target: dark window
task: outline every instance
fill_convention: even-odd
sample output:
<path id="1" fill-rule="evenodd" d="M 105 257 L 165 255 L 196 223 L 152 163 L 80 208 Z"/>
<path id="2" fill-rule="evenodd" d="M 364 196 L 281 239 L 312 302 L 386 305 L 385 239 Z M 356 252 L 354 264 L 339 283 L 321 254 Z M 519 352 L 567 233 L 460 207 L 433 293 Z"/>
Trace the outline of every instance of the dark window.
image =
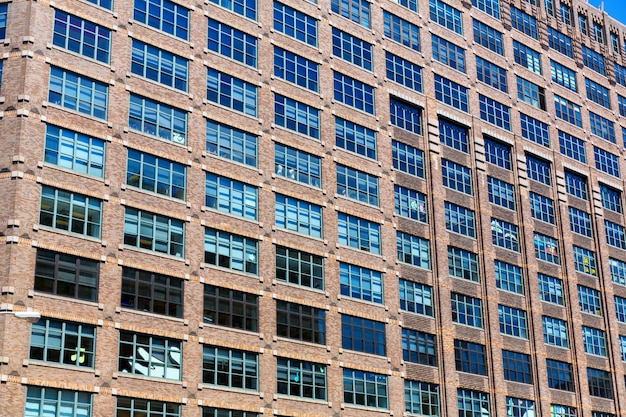
<path id="1" fill-rule="evenodd" d="M 324 289 L 324 280 L 323 257 L 300 251 L 295 249 L 278 246 L 276 248 L 276 279 L 281 281 L 314 289 L 320 290 Z"/>
<path id="2" fill-rule="evenodd" d="M 29 359 L 82 367 L 94 367 L 94 360 L 96 331 L 95 326 L 71 322 L 67 322 L 51 319 L 42 318 L 42 319 L 31 325 Z"/>
<path id="3" fill-rule="evenodd" d="M 531 372 L 530 355 L 512 351 L 502 350 L 502 357 L 504 376 L 505 380 L 513 381 L 528 384 L 532 384 L 533 380 Z"/>
<path id="4" fill-rule="evenodd" d="M 342 315 L 342 347 L 346 349 L 384 356 L 386 354 L 385 341 L 385 323 L 379 322 L 357 317 Z"/>
<path id="5" fill-rule="evenodd" d="M 277 358 L 277 393 L 285 395 L 322 400 L 326 400 L 326 366 L 322 364 L 285 358 Z"/>
<path id="6" fill-rule="evenodd" d="M 204 290 L 204 323 L 213 324 L 256 332 L 258 328 L 258 296 L 256 295 L 230 289 L 217 287 L 210 285 L 205 285 Z"/>
<path id="7" fill-rule="evenodd" d="M 121 306 L 138 310 L 180 318 L 183 314 L 183 280 L 165 275 L 124 267 L 122 273 L 122 285 Z"/>
<path id="8" fill-rule="evenodd" d="M 212 407 L 202 407 L 202 417 L 258 417 L 258 413 L 246 411 L 225 409 Z"/>
<path id="9" fill-rule="evenodd" d="M 66 254 L 58 253 L 38 248 L 36 257 L 35 278 L 34 289 L 43 292 L 90 301 L 97 301 L 99 269 L 99 262 Z"/>
<path id="10" fill-rule="evenodd" d="M 613 398 L 612 390 L 611 375 L 609 372 L 603 370 L 591 368 L 587 368 L 588 383 L 589 389 L 589 394 L 592 396 L 605 398 L 609 399 Z"/>
<path id="11" fill-rule="evenodd" d="M 432 366 L 437 366 L 437 360 L 435 335 L 410 329 L 402 329 L 402 338 L 403 360 L 409 362 L 417 363 Z"/>
<path id="12" fill-rule="evenodd" d="M 574 391 L 574 388 L 571 363 L 563 362 L 551 359 L 546 359 L 546 364 L 548 379 L 548 385 L 550 388 L 568 391 Z"/>
<path id="13" fill-rule="evenodd" d="M 308 306 L 278 300 L 276 304 L 276 313 L 277 335 L 283 337 L 315 343 L 325 344 L 325 314 L 324 310 Z"/>
<path id="14" fill-rule="evenodd" d="M 484 345 L 456 339 L 454 341 L 455 357 L 456 369 L 457 371 L 483 375 L 487 375 L 485 349 Z"/>
<path id="15" fill-rule="evenodd" d="M 207 345 L 203 347 L 202 368 L 202 382 L 206 384 L 254 391 L 258 390 L 258 355 L 252 352 Z"/>

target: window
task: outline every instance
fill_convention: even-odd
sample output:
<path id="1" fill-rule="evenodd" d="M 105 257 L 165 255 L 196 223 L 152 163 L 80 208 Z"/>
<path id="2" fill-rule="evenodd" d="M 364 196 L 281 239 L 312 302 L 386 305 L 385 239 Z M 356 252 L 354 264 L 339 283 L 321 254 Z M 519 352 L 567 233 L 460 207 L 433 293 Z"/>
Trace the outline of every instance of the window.
<path id="1" fill-rule="evenodd" d="M 275 93 L 275 124 L 284 128 L 307 136 L 314 139 L 319 139 L 320 124 L 319 115 L 319 109 L 313 107 L 306 104 Z"/>
<path id="2" fill-rule="evenodd" d="M 94 302 L 97 301 L 98 291 L 99 265 L 99 261 L 76 257 L 72 255 L 59 253 L 43 249 L 37 249 L 36 258 L 34 288 L 37 291 Z"/>
<path id="3" fill-rule="evenodd" d="M 276 305 L 276 333 L 278 336 L 308 342 L 321 344 L 325 344 L 325 312 L 324 310 L 308 306 L 277 300 Z"/>
<path id="4" fill-rule="evenodd" d="M 81 173 L 101 178 L 103 177 L 104 166 L 105 144 L 103 140 L 91 137 L 87 135 L 52 125 L 46 125 L 46 130 L 44 160 L 49 163 Z"/>
<path id="5" fill-rule="evenodd" d="M 39 224 L 61 230 L 99 239 L 101 234 L 102 204 L 101 200 L 68 191 L 57 189 L 47 186 L 42 186 Z"/>
<path id="6" fill-rule="evenodd" d="M 405 411 L 410 414 L 429 416 L 440 416 L 439 385 L 429 383 L 416 381 L 405 379 L 404 383 Z"/>
<path id="7" fill-rule="evenodd" d="M 347 246 L 364 251 L 379 255 L 381 250 L 380 235 L 380 225 L 370 221 L 342 213 L 338 213 L 338 240 L 339 244 Z"/>
<path id="8" fill-rule="evenodd" d="M 548 33 L 548 39 L 549 47 L 564 55 L 568 56 L 569 58 L 573 58 L 573 50 L 572 41 L 570 37 L 549 26 L 547 27 Z"/>
<path id="9" fill-rule="evenodd" d="M 143 211 L 128 207 L 125 208 L 124 229 L 124 244 L 130 246 L 170 255 L 180 258 L 184 257 L 184 225 L 183 221 Z"/>
<path id="10" fill-rule="evenodd" d="M 473 238 L 476 238 L 475 214 L 473 210 L 445 201 L 444 205 L 446 224 L 446 229 L 451 232 L 456 233 Z"/>
<path id="11" fill-rule="evenodd" d="M 312 46 L 317 46 L 317 23 L 316 19 L 301 12 L 293 8 L 274 0 L 273 26 L 275 30 Z"/>
<path id="12" fill-rule="evenodd" d="M 569 194 L 584 200 L 588 200 L 587 183 L 586 177 L 577 174 L 566 170 L 565 172 L 566 192 Z"/>
<path id="13" fill-rule="evenodd" d="M 551 303 L 563 306 L 564 304 L 563 283 L 561 279 L 540 273 L 537 274 L 539 289 L 539 296 L 542 301 Z"/>
<path id="14" fill-rule="evenodd" d="M 341 58 L 346 61 L 370 71 L 372 70 L 372 45 L 350 34 L 333 27 L 332 30 L 332 47 L 333 55 Z"/>
<path id="15" fill-rule="evenodd" d="M 95 326 L 46 318 L 42 318 L 38 322 L 31 324 L 30 338 L 29 359 L 74 366 L 92 368 L 94 367 L 94 361 L 96 330 Z"/>
<path id="16" fill-rule="evenodd" d="M 479 328 L 483 328 L 482 309 L 482 301 L 478 298 L 473 297 L 457 293 L 451 293 L 451 303 L 452 321 L 459 324 Z"/>
<path id="17" fill-rule="evenodd" d="M 518 76 L 516 77 L 517 83 L 518 99 L 542 110 L 546 110 L 545 93 L 545 89 L 529 81 Z"/>
<path id="18" fill-rule="evenodd" d="M 234 162 L 241 163 L 248 166 L 257 167 L 257 140 L 256 136 L 247 132 L 210 120 L 206 120 L 206 149 L 208 153 Z"/>
<path id="19" fill-rule="evenodd" d="M 233 410 L 211 407 L 202 407 L 202 417 L 258 417 L 258 413 L 248 412 L 250 411 Z"/>
<path id="20" fill-rule="evenodd" d="M 515 265 L 498 260 L 494 260 L 494 269 L 496 281 L 496 285 L 499 289 L 510 292 L 523 295 L 524 291 L 522 272 L 520 267 Z"/>
<path id="21" fill-rule="evenodd" d="M 614 63 L 614 69 L 615 79 L 617 83 L 623 86 L 626 86 L 626 67 L 622 66 L 617 63 Z"/>
<path id="22" fill-rule="evenodd" d="M 578 415 L 577 409 L 574 407 L 555 404 L 550 404 L 550 417 L 577 417 Z"/>
<path id="23" fill-rule="evenodd" d="M 619 335 L 619 339 L 618 341 L 620 350 L 621 360 L 624 362 L 626 362 L 626 336 L 622 335 Z"/>
<path id="24" fill-rule="evenodd" d="M 253 20 L 256 20 L 257 0 L 208 0 L 211 2 L 238 14 Z"/>
<path id="25" fill-rule="evenodd" d="M 259 374 L 258 369 L 258 357 L 257 353 L 220 347 L 217 346 L 203 345 L 202 364 L 202 382 L 205 384 L 252 391 L 257 391 Z"/>
<path id="26" fill-rule="evenodd" d="M 558 130 L 560 152 L 564 155 L 583 163 L 586 163 L 585 141 L 562 131 Z"/>
<path id="27" fill-rule="evenodd" d="M 53 45 L 58 46 L 64 49 L 107 64 L 109 63 L 109 57 L 111 37 L 111 31 L 107 28 L 59 10 L 55 8 L 52 41 Z M 4 6 L 4 13 L 0 9 L 0 20 L 6 19 L 6 3 Z M 4 29 L 6 26 L 6 21 L 0 31 L 0 39 L 4 39 Z"/>
<path id="28" fill-rule="evenodd" d="M 3 64 L 4 61 L 2 60 L 0 60 L 0 87 L 1 89 L 2 80 Z"/>
<path id="29" fill-rule="evenodd" d="M 448 271 L 450 276 L 471 281 L 478 282 L 480 277 L 479 270 L 479 265 L 477 256 L 475 253 L 462 249 L 451 246 L 448 246 Z"/>
<path id="30" fill-rule="evenodd" d="M 376 355 L 385 356 L 386 352 L 385 339 L 385 323 L 353 316 L 341 315 L 342 325 L 342 347 L 345 349 L 353 350 Z"/>
<path id="31" fill-rule="evenodd" d="M 334 71 L 334 99 L 336 101 L 373 115 L 374 113 L 374 91 L 373 87 L 346 75 Z"/>
<path id="32" fill-rule="evenodd" d="M 613 258 L 609 258 L 609 262 L 611 277 L 612 281 L 617 284 L 621 285 L 626 286 L 626 262 L 621 261 Z"/>
<path id="33" fill-rule="evenodd" d="M 623 96 L 617 93 L 618 109 L 620 116 L 626 116 L 626 97 Z"/>
<path id="34" fill-rule="evenodd" d="M 566 25 L 571 26 L 573 25 L 572 14 L 571 6 L 568 5 L 563 3 L 560 3 L 560 18 L 562 22 Z"/>
<path id="35" fill-rule="evenodd" d="M 552 224 L 556 224 L 554 203 L 552 199 L 539 194 L 533 192 L 529 192 L 531 212 L 531 216 L 536 219 L 544 222 Z"/>
<path id="36" fill-rule="evenodd" d="M 108 94 L 108 86 L 105 84 L 75 73 L 55 67 L 50 67 L 50 75 L 48 97 L 48 101 L 52 104 L 89 116 L 100 119 L 106 120 L 107 116 Z"/>
<path id="37" fill-rule="evenodd" d="M 370 28 L 370 4 L 368 0 L 331 0 L 331 11 L 340 15 L 367 28 Z"/>
<path id="38" fill-rule="evenodd" d="M 280 281 L 305 287 L 320 290 L 324 290 L 324 282 L 323 257 L 294 249 L 280 246 L 276 246 L 276 279 Z"/>
<path id="39" fill-rule="evenodd" d="M 489 138 L 484 138 L 484 143 L 485 155 L 486 161 L 497 166 L 510 170 L 512 169 L 511 154 L 511 146 L 507 144 L 493 140 Z"/>
<path id="40" fill-rule="evenodd" d="M 505 380 L 528 384 L 532 384 L 533 382 L 531 371 L 530 355 L 512 351 L 502 350 L 502 357 L 504 376 Z"/>
<path id="41" fill-rule="evenodd" d="M 604 30 L 603 25 L 600 23 L 594 20 L 593 23 L 593 33 L 595 40 L 599 43 L 603 44 L 605 43 Z"/>
<path id="42" fill-rule="evenodd" d="M 336 146 L 348 151 L 373 159 L 377 158 L 376 133 L 374 130 L 368 128 L 335 116 L 335 132 Z"/>
<path id="43" fill-rule="evenodd" d="M 212 173 L 206 173 L 205 196 L 205 206 L 226 213 L 252 220 L 256 220 L 257 216 L 257 188 L 241 182 L 224 177 L 219 176 Z"/>
<path id="44" fill-rule="evenodd" d="M 390 96 L 390 121 L 392 125 L 416 134 L 418 135 L 422 135 L 422 123 L 421 108 Z"/>
<path id="45" fill-rule="evenodd" d="M 481 94 L 479 94 L 479 98 L 480 116 L 482 120 L 495 125 L 506 130 L 511 130 L 510 107 L 507 106 Z"/>
<path id="46" fill-rule="evenodd" d="M 378 271 L 372 270 L 367 268 L 340 262 L 339 265 L 340 291 L 341 295 L 356 299 L 382 304 L 383 302 L 383 290 L 382 273 Z"/>
<path id="47" fill-rule="evenodd" d="M 550 139 L 549 135 L 548 124 L 542 122 L 523 113 L 520 113 L 520 120 L 522 133 L 522 137 L 547 148 L 550 148 Z M 544 110 L 545 108 L 545 96 L 544 98 Z"/>
<path id="48" fill-rule="evenodd" d="M 204 245 L 204 263 L 215 266 L 232 270 L 256 275 L 258 267 L 257 246 L 257 241 L 254 239 L 211 228 L 205 228 Z"/>
<path id="49" fill-rule="evenodd" d="M 563 348 L 569 348 L 569 342 L 567 324 L 564 320 L 546 316 L 542 316 L 542 326 L 544 343 Z"/>
<path id="50" fill-rule="evenodd" d="M 465 72 L 465 49 L 462 48 L 447 40 L 436 35 L 432 34 L 432 55 L 433 59 L 461 72 Z"/>
<path id="51" fill-rule="evenodd" d="M 128 149 L 127 156 L 127 160 L 126 183 L 130 186 L 135 187 L 162 195 L 184 200 L 185 198 L 185 167 L 177 163 L 132 149 Z"/>
<path id="52" fill-rule="evenodd" d="M 441 159 L 442 170 L 443 186 L 469 195 L 473 195 L 472 186 L 472 181 L 471 170 L 469 168 L 446 159 Z"/>
<path id="53" fill-rule="evenodd" d="M 534 236 L 533 240 L 536 254 L 536 258 L 548 262 L 560 265 L 558 242 L 557 240 L 551 237 L 537 233 L 534 233 Z"/>
<path id="54" fill-rule="evenodd" d="M 582 331 L 584 347 L 584 351 L 589 354 L 606 357 L 607 356 L 605 332 L 602 330 L 586 326 L 582 326 Z"/>
<path id="55" fill-rule="evenodd" d="M 462 86 L 461 85 L 450 80 L 435 74 L 435 95 L 436 99 L 446 104 L 465 112 L 469 112 L 469 105 L 468 101 L 467 88 Z"/>
<path id="56" fill-rule="evenodd" d="M 422 92 L 422 82 L 421 67 L 396 55 L 386 52 L 386 77 L 391 80 L 405 86 L 418 92 Z"/>
<path id="57" fill-rule="evenodd" d="M 133 130 L 179 144 L 185 144 L 187 135 L 187 115 L 185 111 L 170 106 L 153 100 L 136 95 L 131 93 L 130 98 L 128 126 Z"/>
<path id="58" fill-rule="evenodd" d="M 591 219 L 590 214 L 576 208 L 570 206 L 568 208 L 570 224 L 570 227 L 573 232 L 588 237 L 592 237 L 592 232 Z"/>
<path id="59" fill-rule="evenodd" d="M 555 0 L 544 0 L 545 10 L 546 8 L 546 13 L 551 16 L 555 17 L 556 13 L 555 6 Z"/>
<path id="60" fill-rule="evenodd" d="M 583 14 L 579 13 L 578 17 L 579 29 L 581 33 L 585 35 L 589 35 L 588 22 L 587 16 Z"/>
<path id="61" fill-rule="evenodd" d="M 523 338 L 528 338 L 527 324 L 526 311 L 503 305 L 498 305 L 498 312 L 500 327 L 500 333 L 508 335 Z"/>
<path id="62" fill-rule="evenodd" d="M 395 214 L 404 217 L 424 223 L 428 223 L 428 215 L 427 210 L 426 195 L 422 193 L 394 184 L 394 190 Z"/>
<path id="63" fill-rule="evenodd" d="M 551 60 L 550 61 L 551 77 L 552 81 L 560 85 L 565 87 L 574 92 L 577 92 L 576 72 L 561 64 L 555 61 Z"/>
<path id="64" fill-rule="evenodd" d="M 315 187 L 320 187 L 321 183 L 321 165 L 320 158 L 316 156 L 294 148 L 288 147 L 277 142 L 274 147 L 275 171 L 276 175 L 300 182 Z"/>
<path id="65" fill-rule="evenodd" d="M 478 20 L 473 19 L 473 26 L 474 42 L 488 49 L 501 55 L 503 55 L 503 44 L 502 33 L 498 31 Z"/>
<path id="66" fill-rule="evenodd" d="M 424 163 L 424 152 L 421 150 L 397 141 L 392 140 L 392 158 L 393 168 L 411 175 L 422 178 L 425 178 Z"/>
<path id="67" fill-rule="evenodd" d="M 257 117 L 257 86 L 248 82 L 211 68 L 207 68 L 206 97 L 208 101 L 218 105 L 226 107 L 249 116 Z"/>
<path id="68" fill-rule="evenodd" d="M 599 183 L 600 192 L 602 204 L 604 208 L 621 214 L 623 212 L 622 208 L 621 195 L 621 191 L 618 190 L 601 183 Z"/>
<path id="69" fill-rule="evenodd" d="M 606 242 L 610 245 L 616 247 L 620 249 L 626 249 L 626 235 L 625 228 L 620 225 L 607 220 L 604 220 L 605 231 L 606 235 Z"/>
<path id="70" fill-rule="evenodd" d="M 8 10 L 8 3 L 5 3 L 0 5 L 0 39 L 5 39 L 6 37 L 7 18 Z"/>
<path id="71" fill-rule="evenodd" d="M 400 302 L 400 307 L 402 311 L 433 317 L 433 308 L 432 287 L 424 284 L 421 284 L 406 280 L 400 278 L 399 282 Z"/>
<path id="72" fill-rule="evenodd" d="M 608 174 L 618 178 L 620 177 L 619 157 L 601 148 L 594 146 L 594 156 L 595 164 L 596 168 Z"/>
<path id="73" fill-rule="evenodd" d="M 612 143 L 616 142 L 615 136 L 614 123 L 607 119 L 590 111 L 589 113 L 591 132 L 593 134 Z"/>
<path id="74" fill-rule="evenodd" d="M 347 404 L 385 409 L 388 409 L 388 399 L 387 376 L 374 373 L 348 369 L 343 368 L 343 402 Z"/>
<path id="75" fill-rule="evenodd" d="M 535 405 L 533 400 L 518 398 L 508 396 L 506 397 L 507 407 L 507 416 L 518 417 L 522 417 L 534 414 L 534 409 Z"/>
<path id="76" fill-rule="evenodd" d="M 507 82 L 507 71 L 503 68 L 492 63 L 476 55 L 476 63 L 477 79 L 482 82 L 501 91 L 506 93 L 508 91 Z"/>
<path id="77" fill-rule="evenodd" d="M 595 253 L 590 250 L 576 246 L 573 246 L 573 253 L 575 269 L 580 272 L 594 276 L 598 276 L 596 257 Z"/>
<path id="78" fill-rule="evenodd" d="M 295 84 L 301 87 L 317 92 L 319 83 L 318 70 L 318 64 L 308 59 L 295 54 L 291 52 L 275 46 L 274 49 L 274 75 L 279 78 Z"/>
<path id="79" fill-rule="evenodd" d="M 616 32 L 610 31 L 610 42 L 612 49 L 615 54 L 619 54 L 620 52 L 620 43 L 619 36 Z"/>
<path id="80" fill-rule="evenodd" d="M 46 387 L 28 386 L 26 392 L 26 396 L 24 414 L 25 417 L 53 416 L 62 415 L 81 417 L 92 417 L 92 393 Z"/>
<path id="81" fill-rule="evenodd" d="M 456 371 L 483 375 L 487 375 L 487 371 L 486 367 L 487 363 L 484 345 L 461 340 L 455 339 L 454 342 Z"/>
<path id="82" fill-rule="evenodd" d="M 498 179 L 494 177 L 488 176 L 488 191 L 489 201 L 494 204 L 514 211 L 516 207 L 514 189 L 513 185 L 507 182 Z"/>
<path id="83" fill-rule="evenodd" d="M 420 43 L 418 26 L 383 9 L 384 36 L 396 42 L 416 51 L 420 51 Z"/>
<path id="84" fill-rule="evenodd" d="M 147 25 L 151 27 L 184 40 L 188 40 L 189 22 L 189 10 L 169 0 L 134 0 L 133 20 Z"/>
<path id="85" fill-rule="evenodd" d="M 397 260 L 423 269 L 430 269 L 430 248 L 429 241 L 423 238 L 398 231 L 397 234 Z"/>
<path id="86" fill-rule="evenodd" d="M 322 210 L 321 206 L 279 194 L 275 195 L 275 219 L 277 227 L 318 238 L 322 238 Z"/>
<path id="87" fill-rule="evenodd" d="M 599 316 L 602 316 L 601 299 L 600 293 L 598 290 L 580 285 L 577 286 L 578 300 L 579 304 L 582 312 Z"/>
<path id="88" fill-rule="evenodd" d="M 556 117 L 561 119 L 578 127 L 582 127 L 582 123 L 581 110 L 580 106 L 566 99 L 555 94 L 554 96 L 555 104 Z"/>
<path id="89" fill-rule="evenodd" d="M 402 328 L 402 340 L 403 360 L 406 362 L 417 363 L 430 366 L 437 366 L 437 351 L 435 337 L 433 334 L 423 332 L 410 329 Z"/>
<path id="90" fill-rule="evenodd" d="M 590 368 L 586 368 L 590 396 L 612 399 L 613 398 L 612 387 L 612 380 L 610 372 L 598 369 Z"/>
<path id="91" fill-rule="evenodd" d="M 548 379 L 548 386 L 550 388 L 568 391 L 574 391 L 574 387 L 572 373 L 572 368 L 570 363 L 568 363 L 552 359 L 546 359 L 546 364 Z"/>
<path id="92" fill-rule="evenodd" d="M 511 24 L 513 28 L 535 39 L 538 39 L 537 30 L 537 19 L 521 10 L 511 5 L 510 10 Z"/>
<path id="93" fill-rule="evenodd" d="M 439 118 L 438 121 L 440 143 L 465 153 L 469 153 L 469 147 L 468 128 L 445 119 Z"/>
<path id="94" fill-rule="evenodd" d="M 143 334 L 133 333 L 125 331 L 120 331 L 119 342 L 118 365 L 118 371 L 120 372 L 149 377 L 176 380 L 180 380 L 182 363 L 181 341 Z"/>
<path id="95" fill-rule="evenodd" d="M 235 290 L 217 287 L 210 285 L 204 285 L 204 302 L 203 319 L 205 323 L 256 332 L 258 329 L 258 296 L 256 295 Z"/>
<path id="96" fill-rule="evenodd" d="M 528 178 L 535 181 L 542 183 L 546 185 L 551 186 L 551 173 L 550 162 L 544 160 L 527 154 L 526 157 L 526 161 Z"/>
<path id="97" fill-rule="evenodd" d="M 256 68 L 257 64 L 257 37 L 244 32 L 213 19 L 208 18 L 208 26 L 207 47 L 209 50 L 236 61 L 252 67 Z"/>
<path id="98" fill-rule="evenodd" d="M 614 301 L 617 320 L 617 321 L 622 323 L 626 323 L 626 298 L 623 298 L 618 296 L 614 296 Z"/>
<path id="99" fill-rule="evenodd" d="M 122 267 L 122 273 L 121 306 L 127 308 L 179 318 L 183 317 L 183 280 L 174 277 L 127 267 Z"/>
<path id="100" fill-rule="evenodd" d="M 499 247 L 517 252 L 520 250 L 519 243 L 519 231 L 517 225 L 497 219 L 493 218 L 491 220 L 492 242 L 494 245 Z"/>
<path id="101" fill-rule="evenodd" d="M 585 78 L 585 82 L 587 97 L 588 99 L 593 101 L 600 105 L 609 109 L 611 108 L 609 94 L 609 90 L 604 86 L 595 82 L 588 78 Z"/>
<path id="102" fill-rule="evenodd" d="M 376 176 L 348 167 L 338 164 L 336 169 L 337 187 L 337 194 L 365 203 L 378 206 L 378 179 Z"/>
<path id="103" fill-rule="evenodd" d="M 476 7 L 480 10 L 492 16 L 497 19 L 500 19 L 500 9 L 499 0 L 472 0 L 472 6 Z"/>
<path id="104" fill-rule="evenodd" d="M 541 57 L 540 53 L 530 48 L 524 44 L 517 41 L 513 40 L 514 58 L 514 62 L 538 74 L 542 74 L 541 67 Z"/>
<path id="105" fill-rule="evenodd" d="M 188 61 L 180 56 L 171 53 L 135 39 L 133 39 L 132 44 L 131 69 L 132 73 L 172 88 L 185 92 L 187 91 Z"/>
<path id="106" fill-rule="evenodd" d="M 326 400 L 326 365 L 311 362 L 307 362 L 294 359 L 284 358 L 277 358 L 277 394 L 320 400 Z"/>
<path id="107" fill-rule="evenodd" d="M 583 64 L 587 67 L 599 73 L 604 76 L 606 76 L 604 56 L 597 52 L 591 49 L 584 45 L 582 45 L 582 50 Z"/>
<path id="108" fill-rule="evenodd" d="M 405 7 L 414 12 L 418 12 L 417 0 L 391 0 L 398 4 Z"/>
<path id="109" fill-rule="evenodd" d="M 445 3 L 441 0 L 429 0 L 430 21 L 431 20 L 461 35 L 463 34 L 462 23 L 462 12 Z"/>
<path id="110" fill-rule="evenodd" d="M 459 416 L 468 417 L 486 417 L 490 416 L 489 394 L 483 392 L 459 388 L 457 391 L 457 396 Z"/>

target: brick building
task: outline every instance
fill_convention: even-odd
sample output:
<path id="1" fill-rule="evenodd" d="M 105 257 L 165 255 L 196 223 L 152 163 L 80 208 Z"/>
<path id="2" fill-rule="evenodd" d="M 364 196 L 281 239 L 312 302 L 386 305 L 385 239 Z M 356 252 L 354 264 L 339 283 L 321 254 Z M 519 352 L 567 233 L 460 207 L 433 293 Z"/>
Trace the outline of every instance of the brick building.
<path id="1" fill-rule="evenodd" d="M 624 214 L 626 114 L 626 27 L 582 0 L 209 0 L 16 0 L 0 2 L 0 225 L 4 243 L 0 251 L 0 304 L 4 312 L 38 310 L 43 318 L 31 325 L 8 314 L 0 315 L 0 416 L 233 417 L 274 416 L 502 416 L 605 417 L 626 414 L 626 236 Z"/>

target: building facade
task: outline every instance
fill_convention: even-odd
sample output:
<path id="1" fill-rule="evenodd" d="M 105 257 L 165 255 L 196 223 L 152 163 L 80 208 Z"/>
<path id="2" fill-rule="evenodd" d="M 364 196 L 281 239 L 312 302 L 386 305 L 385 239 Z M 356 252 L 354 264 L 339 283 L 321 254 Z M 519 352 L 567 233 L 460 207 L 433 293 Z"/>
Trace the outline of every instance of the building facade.
<path id="1" fill-rule="evenodd" d="M 0 301 L 3 312 L 37 310 L 43 317 L 32 325 L 7 314 L 0 316 L 0 416 L 233 417 L 282 416 L 497 416 L 606 417 L 626 414 L 626 226 L 624 215 L 626 112 L 626 27 L 582 0 L 211 0 L 196 3 L 185 0 L 16 0 L 0 2 L 0 229 L 5 242 L 0 250 Z"/>

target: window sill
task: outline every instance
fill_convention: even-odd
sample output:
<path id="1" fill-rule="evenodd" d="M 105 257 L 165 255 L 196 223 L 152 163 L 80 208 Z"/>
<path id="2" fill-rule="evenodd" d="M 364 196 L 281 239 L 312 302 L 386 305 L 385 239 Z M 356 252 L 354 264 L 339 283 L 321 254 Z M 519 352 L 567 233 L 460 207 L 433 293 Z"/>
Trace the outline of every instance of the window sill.
<path id="1" fill-rule="evenodd" d="M 23 366 L 33 366 L 31 365 L 42 366 L 67 371 L 76 371 L 89 374 L 93 374 L 97 375 L 98 373 L 95 368 L 91 367 L 70 365 L 65 365 L 57 363 L 49 362 L 41 360 L 27 359 L 23 361 Z"/>
<path id="2" fill-rule="evenodd" d="M 146 381 L 165 383 L 173 385 L 186 385 L 186 382 L 179 380 L 174 380 L 162 378 L 152 377 L 132 374 L 127 372 L 115 371 L 112 375 L 112 379 L 117 379 L 121 377 L 136 379 Z"/>
<path id="3" fill-rule="evenodd" d="M 182 317 L 181 318 L 164 315 L 159 314 L 140 310 L 136 310 L 130 307 L 118 306 L 116 308 L 116 313 L 121 314 L 121 313 L 134 314 L 161 320 L 168 320 L 177 323 L 184 324 L 188 324 L 187 320 Z"/>
<path id="4" fill-rule="evenodd" d="M 70 168 L 66 168 L 50 163 L 44 161 L 40 161 L 39 164 L 44 167 L 68 173 L 79 176 L 86 179 L 100 182 L 106 185 L 106 180 L 103 178 L 84 173 L 79 172 L 71 169 Z"/>
<path id="5" fill-rule="evenodd" d="M 82 234 L 66 231 L 61 229 L 57 229 L 51 226 L 47 226 L 39 224 L 36 224 L 34 230 L 41 231 L 47 231 L 56 233 L 77 238 L 85 239 L 86 240 L 100 244 L 104 244 L 101 238 L 97 238 L 88 236 Z"/>

